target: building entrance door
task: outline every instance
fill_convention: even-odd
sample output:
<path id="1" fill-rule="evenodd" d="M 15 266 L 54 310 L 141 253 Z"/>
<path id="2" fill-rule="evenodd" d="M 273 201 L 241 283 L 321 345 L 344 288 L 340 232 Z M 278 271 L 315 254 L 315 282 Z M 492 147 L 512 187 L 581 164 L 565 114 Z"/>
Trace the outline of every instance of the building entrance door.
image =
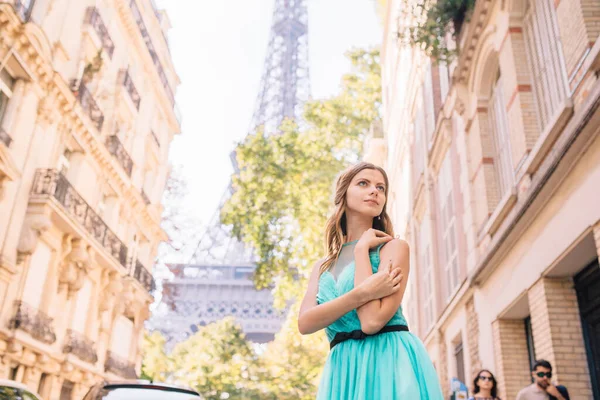
<path id="1" fill-rule="evenodd" d="M 577 274 L 574 279 L 580 311 L 582 327 L 586 350 L 594 399 L 600 399 L 600 266 L 597 260 Z"/>

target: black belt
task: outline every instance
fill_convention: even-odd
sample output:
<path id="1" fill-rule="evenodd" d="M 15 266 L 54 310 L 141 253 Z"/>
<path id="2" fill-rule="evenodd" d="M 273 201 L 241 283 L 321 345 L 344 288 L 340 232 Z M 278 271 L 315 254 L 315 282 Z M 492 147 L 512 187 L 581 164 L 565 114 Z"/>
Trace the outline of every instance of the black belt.
<path id="1" fill-rule="evenodd" d="M 360 330 L 356 330 L 349 332 L 340 332 L 336 334 L 334 338 L 330 343 L 330 351 L 336 345 L 344 341 L 352 339 L 355 340 L 363 340 L 367 337 L 371 336 L 375 336 L 384 333 L 399 331 L 409 331 L 408 326 L 404 325 L 388 325 L 390 326 L 385 326 L 379 331 L 373 334 L 367 334 Z"/>

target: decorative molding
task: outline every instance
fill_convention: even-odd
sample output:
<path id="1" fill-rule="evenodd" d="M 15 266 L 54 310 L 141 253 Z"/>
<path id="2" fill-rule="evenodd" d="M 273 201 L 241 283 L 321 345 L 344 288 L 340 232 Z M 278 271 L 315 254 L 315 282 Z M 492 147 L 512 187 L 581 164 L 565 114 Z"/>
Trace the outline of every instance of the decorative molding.
<path id="1" fill-rule="evenodd" d="M 36 248 L 39 237 L 52 226 L 52 223 L 49 216 L 45 214 L 29 214 L 24 221 L 19 241 L 17 246 L 18 256 L 18 260 L 21 260 L 25 256 L 31 255 Z"/>
<path id="2" fill-rule="evenodd" d="M 66 287 L 70 297 L 81 289 L 84 283 L 85 279 L 93 265 L 89 252 L 89 246 L 81 238 L 74 238 L 70 235 L 65 235 L 63 242 L 63 246 L 64 250 L 62 259 L 59 268 L 59 287 Z"/>

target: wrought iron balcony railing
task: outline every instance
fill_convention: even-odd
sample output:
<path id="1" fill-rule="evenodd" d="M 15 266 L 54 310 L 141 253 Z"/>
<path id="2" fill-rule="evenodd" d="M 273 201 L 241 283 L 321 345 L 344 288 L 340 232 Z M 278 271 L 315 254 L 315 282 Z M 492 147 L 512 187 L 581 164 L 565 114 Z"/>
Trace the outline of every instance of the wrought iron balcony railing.
<path id="1" fill-rule="evenodd" d="M 137 110 L 139 110 L 141 98 L 132 80 L 130 75 L 127 70 L 122 70 L 120 73 L 120 82 L 124 87 L 128 93 Z"/>
<path id="2" fill-rule="evenodd" d="M 0 142 L 4 143 L 6 147 L 10 147 L 11 142 L 12 144 L 12 139 L 4 129 L 0 128 Z"/>
<path id="3" fill-rule="evenodd" d="M 63 207 L 67 213 L 83 226 L 85 230 L 99 242 L 122 266 L 126 267 L 127 257 L 127 248 L 116 235 L 110 229 L 98 214 L 94 211 L 61 173 L 54 169 L 42 169 L 37 171 L 33 187 L 32 193 L 36 195 L 49 195 L 55 198 Z"/>
<path id="4" fill-rule="evenodd" d="M 115 46 L 113 41 L 109 34 L 107 29 L 101 17 L 97 8 L 93 7 L 89 7 L 87 11 L 85 22 L 91 25 L 99 36 L 101 43 L 103 48 L 111 59 L 114 52 Z"/>
<path id="5" fill-rule="evenodd" d="M 10 329 L 20 329 L 30 334 L 31 336 L 40 341 L 49 344 L 56 342 L 56 336 L 53 329 L 52 324 L 53 319 L 49 317 L 44 313 L 21 301 L 16 301 L 15 304 L 16 311 L 14 316 L 9 322 Z"/>
<path id="6" fill-rule="evenodd" d="M 136 0 L 130 0 L 130 7 L 134 18 L 137 24 L 141 34 L 145 42 L 162 84 L 171 103 L 173 106 L 175 103 L 174 95 L 169 84 L 166 74 L 153 44 L 149 33 L 144 23 L 142 15 L 136 3 Z"/>
<path id="7" fill-rule="evenodd" d="M 76 356 L 83 361 L 94 364 L 99 360 L 95 348 L 95 344 L 83 334 L 73 330 L 68 330 L 63 349 L 63 353 L 70 353 Z"/>
<path id="8" fill-rule="evenodd" d="M 155 288 L 155 283 L 154 279 L 152 275 L 139 260 L 136 260 L 135 265 L 133 265 L 133 260 L 130 260 L 129 273 L 132 277 L 138 281 L 148 292 L 152 292 Z"/>
<path id="9" fill-rule="evenodd" d="M 79 87 L 77 97 L 80 103 L 82 108 L 96 127 L 98 131 L 101 131 L 103 124 L 104 120 L 104 116 L 90 92 L 83 83 Z"/>
<path id="10" fill-rule="evenodd" d="M 117 160 L 127 174 L 131 177 L 133 165 L 133 161 L 127 152 L 119 139 L 116 135 L 112 135 L 107 137 L 106 146 L 109 151 Z"/>
<path id="11" fill-rule="evenodd" d="M 133 363 L 131 363 L 124 359 L 114 354 L 110 351 L 107 351 L 107 357 L 105 363 L 105 369 L 107 372 L 111 372 L 125 378 L 130 379 L 135 379 L 136 377 L 135 367 Z"/>

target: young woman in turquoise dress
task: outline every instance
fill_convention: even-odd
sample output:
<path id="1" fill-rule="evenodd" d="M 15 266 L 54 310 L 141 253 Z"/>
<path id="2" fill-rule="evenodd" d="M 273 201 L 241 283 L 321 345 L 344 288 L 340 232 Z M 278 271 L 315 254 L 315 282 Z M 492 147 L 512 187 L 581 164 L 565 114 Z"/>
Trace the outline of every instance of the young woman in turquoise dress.
<path id="1" fill-rule="evenodd" d="M 327 255 L 313 267 L 306 294 L 301 305 L 298 322 L 300 334 L 309 334 L 325 329 L 331 347 L 321 379 L 317 399 L 322 400 L 442 400 L 443 397 L 435 369 L 421 341 L 409 331 L 401 306 L 409 271 L 409 248 L 406 242 L 393 238 L 393 227 L 385 208 L 389 185 L 387 175 L 383 169 L 372 164 L 362 162 L 348 169 L 337 180 L 334 202 L 335 210 L 327 223 L 325 235 Z"/>

